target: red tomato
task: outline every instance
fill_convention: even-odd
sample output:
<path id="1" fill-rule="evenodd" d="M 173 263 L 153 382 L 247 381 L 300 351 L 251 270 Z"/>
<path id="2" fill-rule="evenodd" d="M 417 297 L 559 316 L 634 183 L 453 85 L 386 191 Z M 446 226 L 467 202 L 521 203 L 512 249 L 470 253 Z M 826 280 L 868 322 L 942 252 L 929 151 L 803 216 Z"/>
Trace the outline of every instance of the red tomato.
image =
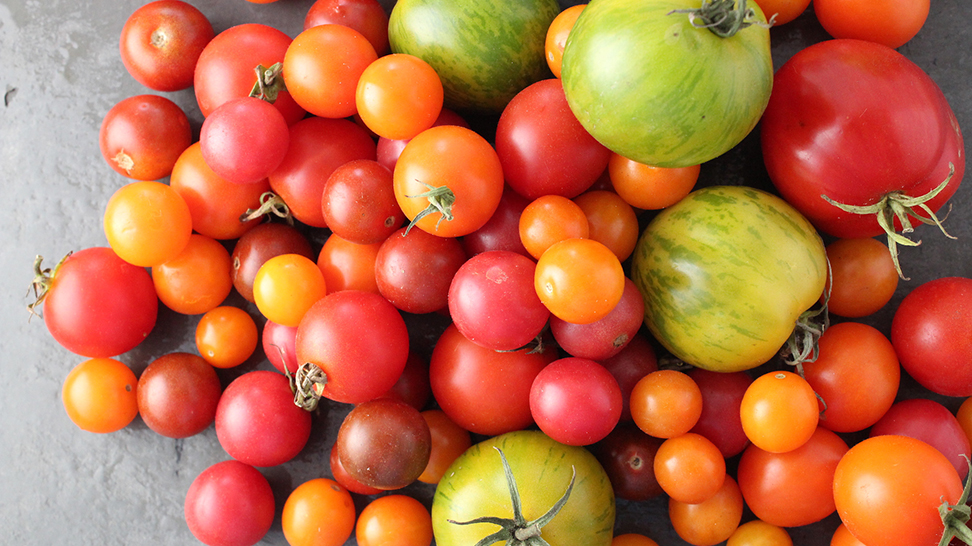
<path id="1" fill-rule="evenodd" d="M 618 423 L 622 406 L 622 396 L 619 385 L 609 371 L 593 360 L 574 357 L 568 357 L 553 361 L 539 372 L 532 384 L 529 399 L 531 414 L 541 430 L 554 440 L 567 445 L 590 445 L 603 439 Z"/>
<path id="2" fill-rule="evenodd" d="M 141 343 L 155 327 L 158 314 L 158 300 L 151 277 L 145 269 L 125 262 L 108 247 L 91 247 L 68 255 L 52 271 L 48 269 L 41 270 L 41 257 L 36 260 L 33 285 L 38 297 L 31 310 L 43 303 L 43 318 L 48 331 L 59 344 L 73 353 L 88 357 L 113 357 L 129 351 Z"/>
<path id="3" fill-rule="evenodd" d="M 890 434 L 907 436 L 921 440 L 936 448 L 950 460 L 961 478 L 965 479 L 969 469 L 968 462 L 972 455 L 969 440 L 957 418 L 943 404 L 923 397 L 898 401 L 872 426 L 869 433 L 870 437 Z"/>
<path id="4" fill-rule="evenodd" d="M 233 460 L 214 463 L 194 479 L 187 492 L 184 508 L 186 523 L 194 536 L 208 546 L 251 546 L 261 540 L 268 532 L 273 522 L 275 510 L 274 494 L 266 478 L 252 466 Z"/>
<path id="5" fill-rule="evenodd" d="M 499 204 L 490 219 L 480 228 L 462 238 L 462 243 L 467 253 L 470 257 L 488 250 L 505 250 L 518 253 L 527 256 L 531 256 L 522 243 L 519 233 L 519 220 L 522 213 L 530 201 L 512 190 L 509 186 L 505 186 Z"/>
<path id="6" fill-rule="evenodd" d="M 394 170 L 398 158 L 410 139 L 391 139 L 379 136 L 377 146 L 377 160 L 390 170 Z M 431 126 L 450 125 L 454 125 L 469 128 L 469 123 L 461 116 L 455 112 L 446 108 L 442 108 L 438 116 Z"/>
<path id="7" fill-rule="evenodd" d="M 885 306 L 893 296 L 898 284 L 899 278 L 892 258 L 888 253 L 885 245 L 873 238 L 853 238 L 849 239 L 839 239 L 825 246 L 830 268 L 830 293 L 827 302 L 829 313 L 849 318 L 857 318 L 873 314 Z"/>
<path id="8" fill-rule="evenodd" d="M 253 283 L 260 268 L 270 258 L 284 254 L 294 254 L 313 259 L 313 249 L 304 234 L 294 227 L 281 223 L 261 223 L 238 238 L 232 252 L 233 268 L 232 272 L 233 284 L 238 293 L 250 302 L 254 302 Z"/>
<path id="9" fill-rule="evenodd" d="M 504 109 L 496 128 L 496 150 L 502 164 L 507 183 L 520 194 L 531 199 L 550 194 L 573 198 L 589 188 L 607 167 L 611 152 L 588 133 L 569 109 L 561 80 L 554 78 L 534 83 L 518 93 Z"/>
<path id="10" fill-rule="evenodd" d="M 316 0 L 309 9 L 304 20 L 304 29 L 324 24 L 340 24 L 355 29 L 367 38 L 379 56 L 388 53 L 389 48 L 388 35 L 388 17 L 381 3 L 376 0 Z"/>
<path id="11" fill-rule="evenodd" d="M 902 229 L 884 198 L 895 195 L 899 198 L 928 198 L 924 205 L 935 212 L 954 194 L 964 175 L 965 159 L 962 135 L 951 107 L 934 81 L 917 65 L 887 46 L 853 39 L 834 39 L 811 45 L 790 58 L 775 74 L 772 95 L 761 121 L 762 154 L 771 179 L 783 197 L 812 221 L 820 230 L 837 237 L 869 237 L 884 233 L 877 216 L 885 214 L 889 225 Z M 849 213 L 823 199 L 822 195 L 845 206 L 874 207 L 873 213 Z M 927 213 L 915 207 L 916 214 L 928 217 Z M 944 188 L 936 195 L 932 191 L 944 183 Z"/>
<path id="12" fill-rule="evenodd" d="M 394 195 L 392 172 L 373 159 L 359 159 L 350 161 L 336 168 L 327 179 L 322 194 L 322 212 L 325 222 L 332 232 L 353 243 L 362 244 L 380 243 L 401 226 L 405 218 Z"/>
<path id="13" fill-rule="evenodd" d="M 948 396 L 972 396 L 972 278 L 958 277 L 947 277 L 929 281 L 913 289 L 901 302 L 895 312 L 891 328 L 891 341 L 905 371 L 923 386 L 936 393 Z"/>
<path id="14" fill-rule="evenodd" d="M 264 325 L 261 337 L 261 345 L 264 353 L 271 365 L 282 373 L 295 374 L 299 366 L 296 357 L 296 350 L 295 341 L 297 328 L 278 324 L 268 319 Z"/>
<path id="15" fill-rule="evenodd" d="M 449 290 L 454 277 L 466 261 L 466 255 L 460 242 L 454 238 L 437 237 L 421 230 L 408 231 L 406 227 L 402 228 L 387 237 L 381 244 L 374 261 L 373 272 L 379 293 L 404 312 L 416 314 L 430 313 L 442 310 L 448 306 Z"/>
<path id="16" fill-rule="evenodd" d="M 103 157 L 116 172 L 134 180 L 157 180 L 170 175 L 177 160 L 192 141 L 192 132 L 187 115 L 177 104 L 167 98 L 155 95 L 137 95 L 123 99 L 112 107 L 104 117 L 99 131 L 99 146 Z"/>
<path id="17" fill-rule="evenodd" d="M 203 122 L 199 138 L 200 148 L 207 165 L 220 177 L 237 184 L 261 184 L 281 162 L 287 153 L 289 141 L 289 131 L 287 123 L 282 114 L 267 101 L 251 97 L 242 97 L 227 101 L 212 111 Z"/>
<path id="18" fill-rule="evenodd" d="M 625 347 L 614 356 L 600 361 L 603 366 L 609 370 L 618 382 L 622 392 L 623 400 L 622 413 L 620 417 L 620 421 L 631 421 L 630 399 L 633 388 L 641 378 L 650 373 L 658 370 L 658 360 L 653 347 L 645 336 L 638 334 L 633 337 Z"/>
<path id="19" fill-rule="evenodd" d="M 655 477 L 654 466 L 654 458 L 663 440 L 647 435 L 630 422 L 623 422 L 618 425 L 603 439 L 590 448 L 604 468 L 611 482 L 615 495 L 619 498 L 631 501 L 645 501 L 659 496 L 664 493 Z"/>
<path id="20" fill-rule="evenodd" d="M 739 410 L 744 394 L 753 380 L 747 372 L 717 372 L 695 368 L 686 373 L 696 382 L 702 394 L 702 412 L 696 424 L 690 431 L 706 437 L 715 444 L 726 458 L 732 457 L 742 452 L 750 442 L 743 431 Z"/>
<path id="21" fill-rule="evenodd" d="M 200 54 L 215 34 L 212 25 L 206 16 L 196 7 L 180 0 L 155 0 L 136 9 L 125 22 L 119 38 L 119 51 L 122 62 L 131 76 L 143 85 L 157 91 L 170 92 L 188 88 L 193 84 L 194 70 Z"/>
<path id="22" fill-rule="evenodd" d="M 137 398 L 139 414 L 148 427 L 160 435 L 172 438 L 184 438 L 198 434 L 214 423 L 217 405 L 223 390 L 214 368 L 198 355 L 182 352 L 173 352 L 161 356 L 152 361 L 141 374 L 138 380 Z"/>
<path id="23" fill-rule="evenodd" d="M 644 315 L 644 299 L 633 282 L 625 277 L 625 287 L 619 302 L 605 317 L 587 324 L 576 324 L 565 321 L 555 316 L 550 317 L 549 325 L 551 333 L 561 348 L 573 356 L 601 361 L 612 357 L 624 349 L 635 336 L 643 323 Z"/>

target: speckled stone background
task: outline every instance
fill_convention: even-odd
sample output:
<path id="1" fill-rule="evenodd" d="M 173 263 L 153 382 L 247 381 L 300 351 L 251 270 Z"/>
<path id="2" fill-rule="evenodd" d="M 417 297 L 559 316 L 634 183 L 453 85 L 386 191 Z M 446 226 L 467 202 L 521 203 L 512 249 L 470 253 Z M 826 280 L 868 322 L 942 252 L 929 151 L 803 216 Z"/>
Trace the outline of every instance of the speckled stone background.
<path id="1" fill-rule="evenodd" d="M 103 115 L 118 101 L 133 94 L 152 93 L 129 77 L 118 56 L 118 35 L 127 16 L 144 2 L 140 0 L 0 0 L 0 186 L 5 210 L 0 216 L 0 483 L 0 543 L 21 546 L 48 544 L 93 545 L 187 545 L 196 543 L 183 521 L 183 499 L 191 481 L 206 467 L 226 458 L 212 429 L 185 440 L 166 439 L 152 432 L 139 419 L 120 432 L 101 436 L 80 431 L 67 419 L 60 400 L 61 383 L 69 370 L 82 360 L 54 343 L 41 320 L 28 320 L 27 306 L 34 256 L 41 253 L 50 266 L 71 250 L 107 245 L 101 227 L 102 208 L 113 191 L 127 181 L 112 171 L 101 159 L 96 138 Z M 972 129 L 972 32 L 965 23 L 968 7 L 963 0 L 933 0 L 930 17 L 919 35 L 900 50 L 937 80 L 969 136 Z M 912 280 L 902 283 L 888 308 L 865 320 L 888 334 L 893 310 L 906 292 L 923 282 L 943 276 L 972 276 L 972 183 L 967 182 L 957 191 L 945 226 L 958 240 L 947 240 L 934 227 L 920 226 L 916 232 L 923 245 L 902 250 L 902 265 Z M 279 511 L 289 491 L 307 479 L 328 475 L 327 454 L 346 407 L 331 405 L 316 417 L 312 439 L 297 459 L 280 467 L 263 469 L 277 496 L 277 521 L 261 544 L 286 544 L 279 526 Z M 239 23 L 262 22 L 296 37 L 313 0 L 282 0 L 264 6 L 240 0 L 189 0 L 210 18 L 217 33 Z M 143 345 L 120 358 L 138 373 L 154 358 L 168 351 L 195 349 L 192 334 L 197 317 L 179 316 L 162 308 L 157 329 Z M 737 148 L 704 166 L 700 184 L 747 184 L 768 188 L 756 139 L 752 135 Z M 668 525 L 664 498 L 647 503 L 619 503 L 617 532 L 643 532 L 664 545 L 682 544 Z M 827 38 L 809 10 L 800 19 L 772 30 L 774 61 L 777 67 L 802 47 Z M 819 524 L 790 530 L 796 545 L 826 545 L 838 521 L 833 515 Z M 412 316 L 413 340 L 425 353 L 444 324 Z M 191 90 L 164 94 L 184 108 L 197 129 L 202 121 Z M 260 353 L 237 370 L 221 374 L 224 384 L 241 371 L 270 367 Z M 428 503 L 432 487 L 418 484 L 407 489 Z M 902 396 L 928 396 L 911 382 Z M 961 400 L 937 398 L 954 410 Z M 359 509 L 370 499 L 357 496 Z M 228 303 L 244 304 L 235 294 Z"/>

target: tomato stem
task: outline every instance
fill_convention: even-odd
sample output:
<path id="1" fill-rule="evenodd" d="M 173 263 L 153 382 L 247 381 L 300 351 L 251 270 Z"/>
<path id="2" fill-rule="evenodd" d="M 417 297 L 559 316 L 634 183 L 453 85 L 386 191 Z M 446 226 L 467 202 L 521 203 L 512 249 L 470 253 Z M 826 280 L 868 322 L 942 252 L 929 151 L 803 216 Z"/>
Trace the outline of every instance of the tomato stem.
<path id="1" fill-rule="evenodd" d="M 254 70 L 256 75 L 256 81 L 251 89 L 249 96 L 263 100 L 272 104 L 277 100 L 278 96 L 281 91 L 286 91 L 286 87 L 282 73 L 283 65 L 281 61 L 272 65 L 268 68 L 262 65 L 257 65 Z"/>
<path id="2" fill-rule="evenodd" d="M 272 192 L 264 192 L 260 197 L 260 206 L 256 209 L 248 209 L 245 213 L 241 215 L 239 221 L 243 223 L 256 219 L 268 214 L 272 214 L 283 219 L 290 225 L 294 225 L 294 221 L 288 205 L 278 196 Z"/>
<path id="3" fill-rule="evenodd" d="M 756 25 L 765 28 L 771 27 L 775 20 L 775 14 L 765 23 L 754 18 L 756 14 L 755 10 L 746 7 L 746 0 L 739 0 L 738 5 L 736 0 L 704 0 L 701 6 L 697 9 L 679 9 L 670 11 L 668 15 L 677 13 L 688 14 L 689 20 L 694 28 L 707 29 L 722 38 L 730 38 L 745 27 Z"/>
<path id="4" fill-rule="evenodd" d="M 938 186 L 922 196 L 911 197 L 900 191 L 890 192 L 875 204 L 863 206 L 845 204 L 836 201 L 825 195 L 820 195 L 824 200 L 840 209 L 851 213 L 865 215 L 875 214 L 879 225 L 887 235 L 888 246 L 896 270 L 900 278 L 907 281 L 911 279 L 904 276 L 899 262 L 897 245 L 914 246 L 920 245 L 920 241 L 915 241 L 896 232 L 894 225 L 895 218 L 900 224 L 902 233 L 910 233 L 915 231 L 911 221 L 912 217 L 925 224 L 937 226 L 946 237 L 956 239 L 947 232 L 936 214 L 928 207 L 927 202 L 934 198 L 944 190 L 954 176 L 955 169 L 954 164 L 949 163 L 949 174 Z"/>
<path id="5" fill-rule="evenodd" d="M 67 258 L 71 256 L 72 252 L 64 256 L 53 269 L 49 268 L 42 268 L 43 257 L 40 255 L 36 255 L 33 267 L 34 271 L 34 278 L 28 291 L 28 296 L 33 290 L 35 300 L 26 306 L 29 312 L 28 322 L 35 315 L 40 316 L 36 309 L 42 305 L 48 294 L 58 270 Z"/>
<path id="6" fill-rule="evenodd" d="M 947 546 L 953 538 L 957 538 L 967 545 L 972 545 L 972 531 L 967 524 L 972 516 L 972 508 L 967 504 L 969 496 L 972 491 L 972 462 L 963 454 L 969 467 L 969 472 L 966 477 L 963 491 L 956 504 L 952 505 L 945 501 L 939 506 L 939 513 L 945 528 L 943 535 L 938 546 Z"/>
<path id="7" fill-rule="evenodd" d="M 500 530 L 483 538 L 474 546 L 488 546 L 497 542 L 506 541 L 506 546 L 550 546 L 541 536 L 542 527 L 552 521 L 566 503 L 572 491 L 576 475 L 576 468 L 572 466 L 572 474 L 566 490 L 559 500 L 545 513 L 536 519 L 528 522 L 522 514 L 522 505 L 515 478 L 505 456 L 499 447 L 493 446 L 500 455 L 512 501 L 513 518 L 503 518 L 487 516 L 463 522 L 448 520 L 451 524 L 464 525 L 479 523 L 490 523 L 500 526 Z"/>
<path id="8" fill-rule="evenodd" d="M 291 389 L 295 396 L 294 401 L 295 405 L 307 411 L 314 411 L 318 406 L 327 382 L 327 375 L 319 366 L 310 362 L 305 362 L 299 366 L 295 373 L 291 374 L 285 365 L 284 371 L 290 383 Z"/>
<path id="9" fill-rule="evenodd" d="M 405 235 L 420 220 L 429 214 L 437 212 L 441 214 L 440 218 L 436 221 L 436 230 L 443 219 L 449 221 L 453 220 L 452 208 L 456 199 L 454 192 L 446 185 L 436 187 L 418 180 L 416 181 L 428 188 L 428 191 L 418 194 L 404 196 L 410 199 L 424 197 L 428 199 L 429 205 L 415 216 L 406 228 Z"/>

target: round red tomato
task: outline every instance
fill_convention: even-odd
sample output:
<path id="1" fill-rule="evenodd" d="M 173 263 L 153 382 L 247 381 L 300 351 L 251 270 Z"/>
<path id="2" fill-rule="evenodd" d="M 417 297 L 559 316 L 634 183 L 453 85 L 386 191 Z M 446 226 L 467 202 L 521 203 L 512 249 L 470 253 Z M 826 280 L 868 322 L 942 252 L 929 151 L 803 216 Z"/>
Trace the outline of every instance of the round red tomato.
<path id="1" fill-rule="evenodd" d="M 968 462 L 972 455 L 969 440 L 955 415 L 941 403 L 925 398 L 914 398 L 899 401 L 890 407 L 887 411 L 870 429 L 870 436 L 893 434 L 907 436 L 921 440 L 941 451 L 952 463 L 961 478 L 965 479 L 969 469 Z"/>
<path id="2" fill-rule="evenodd" d="M 192 86 L 195 66 L 202 51 L 215 34 L 212 25 L 206 16 L 196 7 L 180 0 L 155 0 L 136 9 L 125 22 L 120 35 L 119 44 L 120 57 L 127 71 L 140 83 L 154 90 L 168 92 L 185 89 Z"/>
<path id="3" fill-rule="evenodd" d="M 217 407 L 222 391 L 222 386 L 214 368 L 198 355 L 173 351 L 154 360 L 147 366 L 138 379 L 137 397 L 139 414 L 148 427 L 160 435 L 172 438 L 185 438 L 201 432 L 214 422 Z"/>
<path id="4" fill-rule="evenodd" d="M 194 536 L 208 546 L 251 546 L 261 540 L 269 530 L 273 522 L 275 510 L 274 494 L 266 478 L 252 466 L 233 460 L 228 460 L 216 463 L 206 469 L 194 479 L 187 492 L 184 509 L 186 523 Z"/>
<path id="5" fill-rule="evenodd" d="M 574 357 L 569 357 L 556 360 L 544 368 L 533 381 L 530 392 L 530 407 L 533 418 L 542 431 L 555 440 L 568 445 L 590 445 L 603 439 L 618 423 L 622 407 L 622 393 L 617 382 L 608 370 L 593 360 Z"/>
<path id="6" fill-rule="evenodd" d="M 229 100 L 212 111 L 202 124 L 199 141 L 202 154 L 207 164 L 217 174 L 228 181 L 239 184 L 250 184 L 261 183 L 281 163 L 287 152 L 289 141 L 288 125 L 282 114 L 268 102 L 254 97 L 242 97 Z"/>
<path id="7" fill-rule="evenodd" d="M 437 237 L 422 230 L 411 231 L 402 228 L 387 237 L 381 244 L 374 261 L 373 270 L 378 291 L 396 307 L 406 312 L 416 314 L 436 312 L 447 308 L 451 283 L 456 273 L 466 261 L 466 253 L 457 239 Z"/>
<path id="8" fill-rule="evenodd" d="M 174 102 L 164 97 L 155 95 L 136 95 L 123 99 L 111 108 L 103 119 L 99 134 L 99 145 L 103 157 L 116 172 L 134 180 L 157 180 L 170 175 L 177 160 L 192 141 L 192 133 L 186 113 Z"/>

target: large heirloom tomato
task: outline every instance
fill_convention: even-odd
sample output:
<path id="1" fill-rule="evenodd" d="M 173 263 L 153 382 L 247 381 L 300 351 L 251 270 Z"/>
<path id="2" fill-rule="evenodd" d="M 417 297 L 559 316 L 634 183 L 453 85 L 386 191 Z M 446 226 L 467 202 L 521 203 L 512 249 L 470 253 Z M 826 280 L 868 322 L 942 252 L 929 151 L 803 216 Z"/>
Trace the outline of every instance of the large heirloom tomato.
<path id="1" fill-rule="evenodd" d="M 686 167 L 705 162 L 726 152 L 752 131 L 766 106 L 773 83 L 769 33 L 763 14 L 756 3 L 688 0 L 600 0 L 589 4 L 578 18 L 567 39 L 562 61 L 561 76 L 568 103 L 582 125 L 600 142 L 618 154 L 638 162 L 661 167 Z M 722 28 L 743 17 L 741 28 L 734 30 Z M 702 24 L 716 22 L 703 29 Z"/>
<path id="2" fill-rule="evenodd" d="M 645 322 L 652 334 L 675 356 L 694 366 L 715 371 L 729 372 L 750 369 L 771 359 L 790 336 L 800 315 L 817 302 L 824 289 L 827 274 L 825 246 L 810 222 L 783 200 L 764 191 L 741 186 L 712 186 L 695 191 L 654 218 L 643 232 L 633 256 L 631 277 L 645 298 Z"/>
<path id="3" fill-rule="evenodd" d="M 435 541 L 440 546 L 471 546 L 492 535 L 497 543 L 509 538 L 508 544 L 522 544 L 525 539 L 500 534 L 504 529 L 521 530 L 517 536 L 532 535 L 525 528 L 547 513 L 566 495 L 567 500 L 549 521 L 540 521 L 539 537 L 551 546 L 607 546 L 611 544 L 615 519 L 615 497 L 608 476 L 596 458 L 584 447 L 562 445 L 541 432 L 532 430 L 512 432 L 490 438 L 470 448 L 453 462 L 437 486 L 431 511 Z M 519 497 L 519 514 L 510 495 Z M 518 493 L 511 493 L 513 481 Z M 488 520 L 467 523 L 479 518 Z M 496 524 L 495 519 L 508 520 Z"/>
<path id="4" fill-rule="evenodd" d="M 953 112 L 939 87 L 920 67 L 889 47 L 859 40 L 835 39 L 808 46 L 789 59 L 775 75 L 773 92 L 761 123 L 762 151 L 769 176 L 781 195 L 821 230 L 836 237 L 870 237 L 902 228 L 900 223 L 909 208 L 927 219 L 955 193 L 964 173 L 965 161 L 962 135 Z M 857 213 L 840 208 L 828 200 L 846 206 L 868 208 Z M 900 236 L 888 241 L 908 244 L 908 240 Z M 915 201 L 925 201 L 922 207 L 915 206 Z"/>

